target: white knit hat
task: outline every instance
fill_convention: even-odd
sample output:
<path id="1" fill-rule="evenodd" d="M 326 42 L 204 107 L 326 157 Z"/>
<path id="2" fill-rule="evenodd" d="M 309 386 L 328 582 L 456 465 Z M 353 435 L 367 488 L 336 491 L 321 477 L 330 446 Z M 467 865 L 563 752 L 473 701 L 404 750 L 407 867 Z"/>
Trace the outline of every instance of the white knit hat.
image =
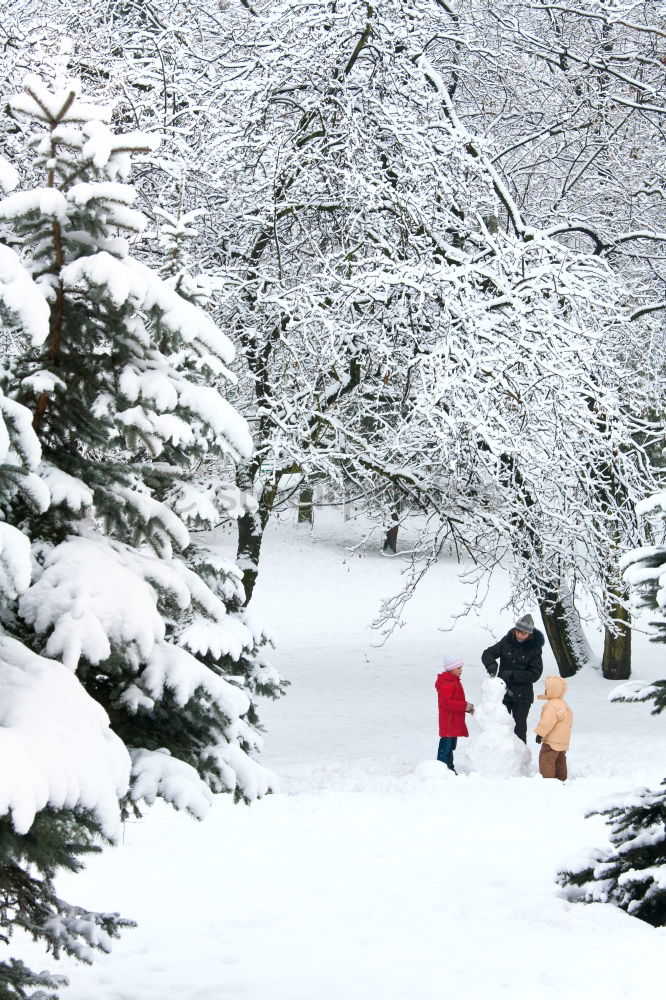
<path id="1" fill-rule="evenodd" d="M 443 655 L 442 670 L 445 672 L 450 671 L 463 666 L 463 660 L 457 656 L 447 653 Z"/>

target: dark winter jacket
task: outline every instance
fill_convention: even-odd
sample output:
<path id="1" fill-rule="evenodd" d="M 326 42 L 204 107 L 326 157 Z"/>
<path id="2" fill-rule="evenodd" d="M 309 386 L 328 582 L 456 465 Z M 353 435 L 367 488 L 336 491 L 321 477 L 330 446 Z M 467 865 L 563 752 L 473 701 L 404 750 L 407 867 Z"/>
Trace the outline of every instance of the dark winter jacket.
<path id="1" fill-rule="evenodd" d="M 491 677 L 497 675 L 506 682 L 508 699 L 517 702 L 532 703 L 534 699 L 533 685 L 541 676 L 543 670 L 542 651 L 544 644 L 544 635 L 536 628 L 531 637 L 522 643 L 518 642 L 512 628 L 500 641 L 484 650 L 482 654 L 482 661 Z M 499 661 L 499 674 L 497 674 L 497 661 Z"/>
<path id="2" fill-rule="evenodd" d="M 439 737 L 456 737 L 469 736 L 465 718 L 466 704 L 465 694 L 460 680 L 456 675 L 450 672 L 443 672 L 437 676 L 435 685 L 438 696 L 439 720 Z"/>

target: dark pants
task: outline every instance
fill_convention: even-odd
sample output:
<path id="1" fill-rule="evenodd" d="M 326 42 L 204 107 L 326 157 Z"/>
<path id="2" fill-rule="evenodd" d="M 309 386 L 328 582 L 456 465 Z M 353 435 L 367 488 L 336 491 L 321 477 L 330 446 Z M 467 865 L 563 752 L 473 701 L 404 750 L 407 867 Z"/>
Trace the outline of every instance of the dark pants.
<path id="1" fill-rule="evenodd" d="M 532 702 L 517 701 L 513 700 L 509 701 L 505 699 L 503 703 L 513 718 L 515 724 L 514 731 L 516 736 L 525 743 L 527 742 L 527 719 Z"/>
<path id="2" fill-rule="evenodd" d="M 438 761 L 445 763 L 450 770 L 455 771 L 453 764 L 453 753 L 457 745 L 457 738 L 444 737 L 440 738 L 437 757 Z"/>
<path id="3" fill-rule="evenodd" d="M 566 752 L 553 749 L 548 743 L 542 743 L 539 758 L 539 768 L 541 775 L 545 778 L 554 778 L 565 782 L 567 778 L 567 769 Z"/>

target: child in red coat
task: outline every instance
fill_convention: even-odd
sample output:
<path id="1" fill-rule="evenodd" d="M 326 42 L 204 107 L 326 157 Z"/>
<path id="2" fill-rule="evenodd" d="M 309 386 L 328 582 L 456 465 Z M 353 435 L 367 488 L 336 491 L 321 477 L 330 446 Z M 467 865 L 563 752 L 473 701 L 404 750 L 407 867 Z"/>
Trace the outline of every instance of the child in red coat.
<path id="1" fill-rule="evenodd" d="M 438 675 L 435 685 L 438 696 L 439 720 L 439 733 L 440 737 L 437 758 L 456 774 L 453 762 L 453 753 L 457 745 L 457 738 L 468 734 L 465 718 L 466 713 L 474 714 L 474 705 L 466 701 L 464 690 L 460 681 L 464 661 L 459 658 L 446 654 L 443 659 L 443 672 Z"/>

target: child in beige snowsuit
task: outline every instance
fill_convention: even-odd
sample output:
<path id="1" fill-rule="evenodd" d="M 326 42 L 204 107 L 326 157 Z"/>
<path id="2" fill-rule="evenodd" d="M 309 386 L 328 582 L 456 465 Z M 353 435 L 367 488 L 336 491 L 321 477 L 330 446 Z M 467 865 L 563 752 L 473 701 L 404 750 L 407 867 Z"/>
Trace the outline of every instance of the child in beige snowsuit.
<path id="1" fill-rule="evenodd" d="M 545 680 L 545 693 L 537 696 L 541 700 L 545 700 L 540 720 L 535 730 L 537 735 L 536 742 L 542 744 L 539 759 L 539 771 L 544 778 L 556 778 L 564 782 L 567 777 L 566 751 L 568 751 L 573 719 L 573 712 L 567 703 L 562 698 L 567 689 L 567 681 L 559 676 L 548 676 Z"/>

